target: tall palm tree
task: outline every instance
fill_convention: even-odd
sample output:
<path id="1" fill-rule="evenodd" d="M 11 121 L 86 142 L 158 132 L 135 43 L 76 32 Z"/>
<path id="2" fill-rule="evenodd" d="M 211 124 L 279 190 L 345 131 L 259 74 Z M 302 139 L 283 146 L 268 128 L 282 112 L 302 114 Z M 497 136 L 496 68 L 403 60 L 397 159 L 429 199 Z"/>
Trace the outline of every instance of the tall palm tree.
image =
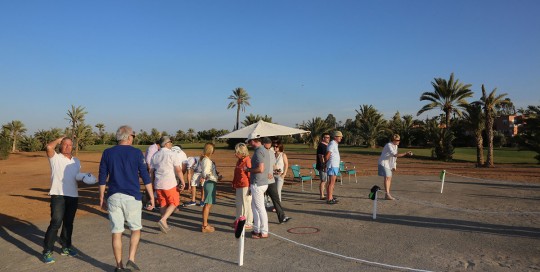
<path id="1" fill-rule="evenodd" d="M 493 128 L 495 115 L 495 111 L 496 107 L 507 102 L 503 99 L 507 94 L 505 93 L 498 95 L 495 94 L 496 88 L 492 90 L 489 94 L 487 94 L 483 84 L 482 85 L 482 96 L 481 101 L 483 106 L 485 119 L 486 129 L 488 139 L 488 153 L 485 167 L 494 167 L 493 148 L 493 135 L 494 137 Z"/>
<path id="2" fill-rule="evenodd" d="M 430 103 L 426 104 L 418 111 L 417 116 L 425 112 L 439 107 L 445 114 L 445 120 L 446 128 L 450 127 L 451 114 L 455 112 L 458 116 L 462 115 L 461 109 L 463 109 L 467 103 L 466 98 L 472 97 L 473 93 L 470 89 L 471 84 L 462 84 L 458 79 L 454 80 L 454 75 L 452 72 L 448 80 L 441 78 L 435 78 L 432 84 L 434 91 L 432 92 L 425 92 L 420 96 L 420 101 L 430 101 Z"/>
<path id="3" fill-rule="evenodd" d="M 70 122 L 71 126 L 71 131 L 74 142 L 75 151 L 75 155 L 78 155 L 79 147 L 78 141 L 79 143 L 79 141 L 77 133 L 79 130 L 79 126 L 84 124 L 86 112 L 84 107 L 80 106 L 76 107 L 72 105 L 71 104 L 71 109 L 70 111 L 69 109 L 67 114 L 69 118 L 65 118 Z"/>
<path id="4" fill-rule="evenodd" d="M 94 126 L 97 128 L 98 128 L 98 136 L 100 140 L 100 143 L 103 144 L 105 143 L 105 129 L 104 131 L 105 125 L 103 123 L 99 123 Z"/>
<path id="5" fill-rule="evenodd" d="M 250 105 L 249 101 L 250 97 L 248 93 L 243 88 L 239 87 L 233 90 L 233 94 L 227 98 L 233 100 L 228 105 L 227 109 L 235 108 L 235 106 L 237 110 L 236 121 L 236 125 L 234 129 L 236 131 L 239 127 L 239 122 L 240 124 L 239 117 L 240 111 L 241 109 L 244 113 L 245 111 L 245 107 Z"/>
<path id="6" fill-rule="evenodd" d="M 18 139 L 20 135 L 26 132 L 26 130 L 27 130 L 22 122 L 18 120 L 14 120 L 10 122 L 4 125 L 3 124 L 3 129 L 8 131 L 10 136 L 13 142 L 12 145 L 12 151 L 10 152 L 15 152 L 17 149 L 17 145 Z"/>
<path id="7" fill-rule="evenodd" d="M 316 117 L 298 126 L 301 129 L 305 130 L 310 131 L 309 135 L 308 136 L 309 141 L 312 148 L 317 148 L 322 133 L 329 132 L 333 127 L 320 117 Z"/>
<path id="8" fill-rule="evenodd" d="M 483 137 L 482 133 L 485 128 L 485 120 L 482 108 L 481 102 L 473 102 L 467 106 L 466 111 L 463 115 L 467 130 L 471 130 L 474 132 L 477 152 L 477 166 L 479 167 L 484 165 L 483 144 Z"/>
<path id="9" fill-rule="evenodd" d="M 189 128 L 187 131 L 187 136 L 190 142 L 193 142 L 193 138 L 195 137 L 195 130 L 193 128 Z"/>
<path id="10" fill-rule="evenodd" d="M 355 122 L 356 126 L 357 132 L 366 142 L 367 145 L 371 148 L 375 148 L 377 141 L 381 136 L 386 134 L 390 132 L 387 125 L 387 121 L 383 117 L 372 105 L 362 105 L 359 110 L 355 110 L 357 113 Z"/>

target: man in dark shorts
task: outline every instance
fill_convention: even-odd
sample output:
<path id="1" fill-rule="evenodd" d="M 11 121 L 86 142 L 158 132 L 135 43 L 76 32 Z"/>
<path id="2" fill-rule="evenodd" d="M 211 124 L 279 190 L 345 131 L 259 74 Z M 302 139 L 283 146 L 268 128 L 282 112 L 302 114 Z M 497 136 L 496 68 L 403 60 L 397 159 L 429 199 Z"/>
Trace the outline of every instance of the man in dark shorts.
<path id="1" fill-rule="evenodd" d="M 325 190 L 327 181 L 326 164 L 325 157 L 327 150 L 328 143 L 330 142 L 330 134 L 328 133 L 323 133 L 321 137 L 321 140 L 317 148 L 316 157 L 316 168 L 319 172 L 319 176 L 321 181 L 319 188 L 320 194 L 320 198 L 321 200 L 325 200 Z"/>

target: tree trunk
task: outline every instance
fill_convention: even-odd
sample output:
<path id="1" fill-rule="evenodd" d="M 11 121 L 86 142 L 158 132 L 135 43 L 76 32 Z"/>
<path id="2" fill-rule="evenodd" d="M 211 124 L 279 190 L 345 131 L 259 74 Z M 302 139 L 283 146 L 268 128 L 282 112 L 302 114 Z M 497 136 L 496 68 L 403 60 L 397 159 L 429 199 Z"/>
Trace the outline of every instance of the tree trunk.
<path id="1" fill-rule="evenodd" d="M 12 148 L 12 152 L 13 154 L 16 150 L 16 144 L 17 140 L 16 138 L 16 134 L 17 133 L 13 132 L 13 138 L 12 136 L 13 140 Z"/>
<path id="2" fill-rule="evenodd" d="M 476 136 L 477 154 L 477 167 L 482 167 L 484 164 L 483 146 L 483 142 L 482 131 L 478 131 L 480 132 L 477 132 L 475 136 Z"/>
<path id="3" fill-rule="evenodd" d="M 490 116 L 492 115 L 486 115 L 486 130 L 488 139 L 488 152 L 487 156 L 486 167 L 494 167 L 493 148 L 493 121 L 494 123 L 493 117 Z"/>
<path id="4" fill-rule="evenodd" d="M 236 125 L 235 130 L 238 130 L 239 128 L 239 119 L 240 105 L 237 104 L 237 110 Z"/>
<path id="5" fill-rule="evenodd" d="M 449 127 L 450 129 L 450 111 L 448 110 L 449 111 L 445 111 L 445 116 L 446 114 L 445 119 L 446 119 L 445 122 L 447 130 Z"/>

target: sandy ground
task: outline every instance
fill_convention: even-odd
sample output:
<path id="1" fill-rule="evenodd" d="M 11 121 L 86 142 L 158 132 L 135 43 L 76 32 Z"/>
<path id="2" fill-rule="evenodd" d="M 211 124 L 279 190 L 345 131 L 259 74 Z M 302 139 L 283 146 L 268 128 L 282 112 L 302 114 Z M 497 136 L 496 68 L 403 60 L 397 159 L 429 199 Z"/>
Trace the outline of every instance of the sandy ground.
<path id="1" fill-rule="evenodd" d="M 200 207 L 184 208 L 170 220 L 175 231 L 166 235 L 160 233 L 155 223 L 158 217 L 156 212 L 144 212 L 144 231 L 137 262 L 146 271 L 176 271 L 182 269 L 220 271 L 331 271 L 339 269 L 358 271 L 384 271 L 409 268 L 439 271 L 540 271 L 540 167 L 527 165 L 497 165 L 495 169 L 478 169 L 468 163 L 446 163 L 400 158 L 398 171 L 394 179 L 393 188 L 397 201 L 378 201 L 378 213 L 376 221 L 372 219 L 373 202 L 366 197 L 372 185 L 382 186 L 382 178 L 375 176 L 377 156 L 343 155 L 343 160 L 353 162 L 359 173 L 358 182 L 349 183 L 347 178 L 335 189 L 341 200 L 338 205 L 328 205 L 317 199 L 318 180 L 314 180 L 313 191 L 307 183 L 303 192 L 298 183 L 285 185 L 283 202 L 287 213 L 294 220 L 279 226 L 275 214 L 269 213 L 271 238 L 261 241 L 247 238 L 244 266 L 237 266 L 237 242 L 228 226 L 234 218 L 234 200 L 230 186 L 235 159 L 230 151 L 218 150 L 214 159 L 225 178 L 219 186 L 219 204 L 212 210 L 211 223 L 218 228 L 215 234 L 200 234 Z M 57 263 L 45 266 L 39 259 L 44 235 L 49 220 L 49 167 L 44 152 L 12 154 L 8 160 L 0 161 L 0 183 L 4 186 L 0 196 L 0 251 L 4 256 L 0 260 L 0 271 L 52 271 L 73 269 L 81 271 L 112 271 L 114 267 L 106 214 L 97 208 L 97 186 L 80 185 L 80 204 L 75 225 L 74 244 L 81 252 L 80 257 L 70 258 L 55 254 Z M 100 157 L 99 153 L 81 153 L 79 157 L 84 171 L 96 174 Z M 290 163 L 308 167 L 313 163 L 313 155 L 289 154 Z M 439 173 L 443 169 L 447 170 L 444 194 L 440 193 Z M 197 155 L 197 150 L 187 150 L 188 155 Z"/>

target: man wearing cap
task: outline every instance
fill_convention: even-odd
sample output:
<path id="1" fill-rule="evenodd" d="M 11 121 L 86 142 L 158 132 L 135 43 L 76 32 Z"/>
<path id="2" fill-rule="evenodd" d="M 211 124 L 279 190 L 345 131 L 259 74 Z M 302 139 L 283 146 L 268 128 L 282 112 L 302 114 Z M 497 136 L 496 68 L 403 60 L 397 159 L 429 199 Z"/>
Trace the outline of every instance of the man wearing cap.
<path id="1" fill-rule="evenodd" d="M 328 179 L 327 192 L 327 204 L 337 204 L 337 199 L 333 195 L 334 190 L 334 186 L 338 175 L 339 175 L 340 156 L 338 148 L 338 145 L 341 141 L 343 136 L 340 131 L 335 131 L 333 134 L 333 140 L 328 144 L 327 151 L 325 157 L 327 172 Z"/>
<path id="2" fill-rule="evenodd" d="M 167 220 L 180 204 L 179 191 L 182 191 L 185 185 L 182 170 L 182 159 L 178 154 L 171 150 L 173 144 L 169 136 L 162 136 L 160 140 L 160 150 L 154 154 L 151 160 L 150 174 L 151 178 L 154 182 L 158 200 L 160 204 L 160 209 L 161 217 L 157 224 L 163 233 L 167 233 L 170 229 L 167 223 Z M 176 177 L 179 177 L 180 183 L 177 182 Z"/>
<path id="3" fill-rule="evenodd" d="M 251 158 L 251 168 L 244 169 L 250 173 L 250 190 L 252 197 L 252 209 L 254 222 L 252 234 L 252 238 L 257 239 L 264 238 L 268 238 L 268 218 L 264 201 L 264 194 L 268 187 L 268 168 L 271 169 L 268 151 L 264 147 L 261 142 L 260 136 L 253 133 L 248 136 L 247 142 L 255 149 L 253 156 Z"/>
<path id="4" fill-rule="evenodd" d="M 274 178 L 273 173 L 274 166 L 276 162 L 275 153 L 272 147 L 272 139 L 266 137 L 261 140 L 263 144 L 268 153 L 269 160 L 268 175 L 268 186 L 267 193 L 271 200 L 276 211 L 277 216 L 280 224 L 285 223 L 292 218 L 286 216 L 282 208 L 281 203 L 278 192 L 277 185 Z"/>
<path id="5" fill-rule="evenodd" d="M 140 150 L 132 146 L 135 134 L 130 126 L 121 126 L 116 133 L 116 138 L 119 144 L 107 149 L 103 152 L 99 167 L 99 189 L 100 205 L 104 210 L 108 210 L 111 230 L 112 234 L 112 242 L 113 252 L 116 262 L 116 267 L 115 271 L 122 271 L 124 268 L 122 257 L 122 235 L 124 231 L 124 222 L 130 228 L 131 232 L 128 260 L 125 267 L 132 270 L 141 270 L 135 263 L 135 258 L 141 234 L 142 225 L 141 221 L 142 213 L 142 195 L 140 189 L 139 177 L 142 179 L 150 198 L 150 204 L 146 209 L 153 210 L 154 202 L 154 197 L 152 185 L 143 154 Z M 106 184 L 108 188 L 107 200 L 105 200 L 105 194 Z"/>

